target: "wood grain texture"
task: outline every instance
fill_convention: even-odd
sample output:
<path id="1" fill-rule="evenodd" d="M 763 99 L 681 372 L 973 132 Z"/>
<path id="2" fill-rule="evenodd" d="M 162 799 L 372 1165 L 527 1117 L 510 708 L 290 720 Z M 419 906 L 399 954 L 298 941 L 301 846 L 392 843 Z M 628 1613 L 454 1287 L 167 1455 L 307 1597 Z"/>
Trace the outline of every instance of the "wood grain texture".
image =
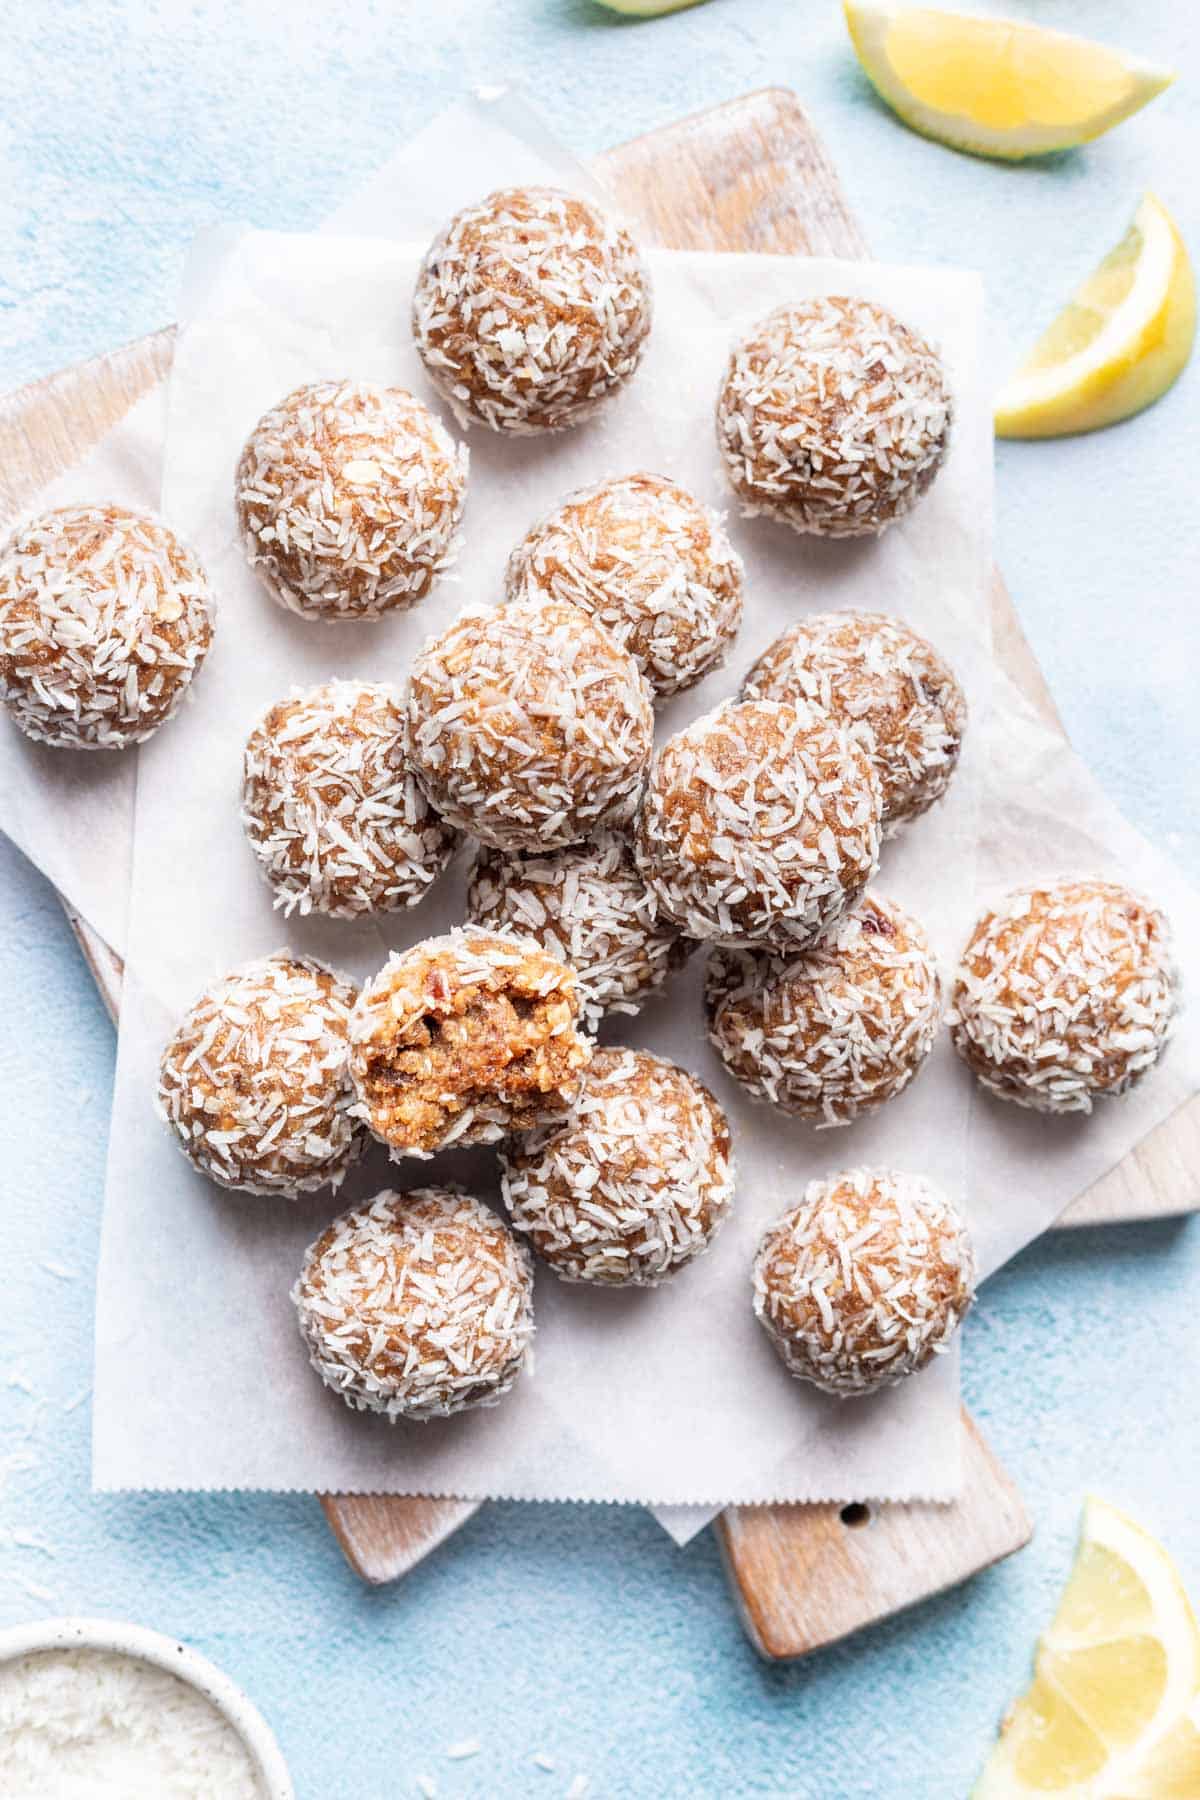
<path id="1" fill-rule="evenodd" d="M 973 1429 L 969 1435 L 970 1491 L 954 1508 L 878 1508 L 869 1526 L 855 1532 L 842 1523 L 838 1508 L 734 1509 L 720 1529 L 726 1558 L 737 1574 L 741 1604 L 766 1655 L 792 1655 L 836 1636 L 965 1574 L 1024 1542 L 1029 1530 L 1009 1481 L 998 1472 L 994 1507 L 988 1500 L 988 1454 Z M 646 237 L 670 247 L 863 256 L 865 247 L 826 155 L 792 94 L 768 89 L 606 153 L 595 170 Z M 77 462 L 169 366 L 173 335 L 170 329 L 0 400 L 0 514 L 13 513 L 43 483 Z M 321 1502 L 351 1565 L 369 1581 L 388 1581 L 403 1573 L 475 1511 L 476 1503 L 383 1496 L 326 1496 Z M 1145 1217 L 1173 1209 L 1185 1168 L 1198 1166 L 1188 1139 L 1156 1148 L 1158 1133 L 1071 1210 L 1073 1216 L 1088 1201 L 1095 1217 Z M 811 1623 L 802 1627 L 796 1573 L 834 1554 L 844 1539 L 859 1597 L 828 1613 L 839 1626 L 819 1636 Z M 998 653 L 1009 671 L 1051 721 L 1057 723 L 1052 701 L 998 576 L 994 600 Z M 120 1006 L 120 960 L 68 908 L 68 915 L 112 1013 Z M 927 1538 L 949 1536 L 926 1567 Z M 769 1570 L 777 1576 L 778 1616 L 771 1614 Z M 873 1611 L 868 1602 L 871 1589 L 881 1597 Z"/>
<path id="2" fill-rule="evenodd" d="M 770 1661 L 792 1661 L 964 1580 L 1028 1543 L 1033 1531 L 1018 1492 L 964 1409 L 964 1487 L 952 1505 L 905 1503 L 865 1507 L 811 1506 L 741 1507 L 727 1509 L 715 1527 L 745 1630 L 759 1653 Z"/>

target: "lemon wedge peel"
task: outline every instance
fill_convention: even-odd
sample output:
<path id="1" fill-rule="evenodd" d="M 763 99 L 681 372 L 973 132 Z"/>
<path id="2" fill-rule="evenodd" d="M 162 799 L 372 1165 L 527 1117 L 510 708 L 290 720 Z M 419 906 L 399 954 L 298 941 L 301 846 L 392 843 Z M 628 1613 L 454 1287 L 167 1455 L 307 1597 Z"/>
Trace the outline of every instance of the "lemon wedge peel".
<path id="1" fill-rule="evenodd" d="M 1060 1800 L 1178 1800 L 1195 1793 L 1200 1764 L 1200 1632 L 1176 1569 L 1164 1549 L 1136 1523 L 1107 1503 L 1094 1497 L 1086 1502 L 1075 1564 L 1053 1622 L 1038 1643 L 1033 1683 L 1010 1710 L 972 1800 L 1031 1800 L 1040 1795 Z"/>
<path id="2" fill-rule="evenodd" d="M 627 17 L 646 18 L 657 17 L 702 4 L 705 0 L 597 0 L 605 9 Z"/>
<path id="3" fill-rule="evenodd" d="M 1005 438 L 1044 438 L 1094 431 L 1135 415 L 1162 397 L 1176 381 L 1189 360 L 1196 332 L 1196 285 L 1187 249 L 1169 213 L 1153 194 L 1146 194 L 1125 237 L 1090 274 L 995 399 L 995 434 Z"/>
<path id="4" fill-rule="evenodd" d="M 844 0 L 845 19 L 860 63 L 881 98 L 910 127 L 925 136 L 970 154 L 1013 161 L 1076 147 L 1098 137 L 1153 100 L 1175 80 L 1174 72 L 1088 39 L 1016 20 L 895 4 L 895 0 Z"/>

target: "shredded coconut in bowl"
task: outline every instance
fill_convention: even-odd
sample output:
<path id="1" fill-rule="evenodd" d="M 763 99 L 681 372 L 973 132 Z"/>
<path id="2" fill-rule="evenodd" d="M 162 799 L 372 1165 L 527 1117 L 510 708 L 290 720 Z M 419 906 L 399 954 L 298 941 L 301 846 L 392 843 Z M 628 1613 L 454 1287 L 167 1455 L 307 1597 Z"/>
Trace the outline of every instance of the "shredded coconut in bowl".
<path id="1" fill-rule="evenodd" d="M 237 1800 L 266 1800 L 252 1755 L 230 1723 L 196 1687 L 141 1657 L 89 1647 L 32 1652 L 0 1663 L 0 1792 L 5 1800 Z"/>

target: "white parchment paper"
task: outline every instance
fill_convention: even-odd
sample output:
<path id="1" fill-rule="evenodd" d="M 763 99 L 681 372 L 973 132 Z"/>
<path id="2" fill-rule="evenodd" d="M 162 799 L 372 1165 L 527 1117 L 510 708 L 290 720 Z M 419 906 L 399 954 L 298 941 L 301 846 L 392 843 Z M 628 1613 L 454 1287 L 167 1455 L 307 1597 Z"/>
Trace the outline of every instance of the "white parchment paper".
<path id="1" fill-rule="evenodd" d="M 883 1158 L 925 1170 L 969 1204 L 964 1152 L 969 1093 L 945 1046 L 888 1115 L 836 1134 L 816 1133 L 748 1105 L 702 1042 L 699 960 L 661 1005 L 611 1034 L 652 1044 L 709 1079 L 732 1116 L 740 1171 L 737 1210 L 712 1253 L 668 1288 L 651 1294 L 589 1294 L 539 1275 L 537 1372 L 494 1414 L 414 1428 L 353 1416 L 306 1369 L 287 1295 L 305 1244 L 338 1202 L 291 1208 L 217 1194 L 191 1172 L 149 1111 L 155 1063 L 173 1018 L 212 975 L 286 938 L 363 976 L 381 963 L 386 941 L 414 942 L 463 916 L 455 878 L 390 928 L 307 921 L 283 929 L 243 841 L 236 808 L 242 743 L 258 711 L 293 685 L 339 674 L 401 680 L 416 648 L 470 600 L 498 598 L 504 559 L 521 530 L 566 491 L 607 474 L 650 466 L 720 502 L 711 408 L 731 340 L 773 306 L 801 294 L 853 290 L 883 300 L 942 346 L 959 409 L 951 456 L 926 502 L 879 542 L 822 546 L 763 523 L 734 527 L 747 564 L 747 616 L 731 665 L 664 710 L 659 731 L 670 731 L 735 689 L 742 670 L 805 607 L 885 604 L 929 634 L 949 656 L 981 716 L 989 684 L 991 424 L 976 374 L 980 285 L 964 274 L 759 257 L 653 256 L 657 320 L 643 370 L 597 422 L 562 439 L 517 443 L 474 437 L 465 553 L 457 573 L 413 613 L 372 627 L 309 627 L 269 603 L 234 536 L 231 475 L 244 436 L 267 405 L 300 381 L 345 372 L 427 389 L 409 337 L 407 305 L 421 250 L 364 239 L 320 240 L 251 233 L 210 240 L 195 262 L 174 369 L 164 506 L 205 559 L 223 607 L 218 638 L 191 708 L 141 754 L 130 937 L 133 976 L 125 1000 L 106 1214 L 95 1413 L 96 1476 L 100 1485 L 307 1487 L 677 1503 L 954 1494 L 958 1478 L 957 1369 L 949 1357 L 907 1388 L 850 1408 L 788 1380 L 750 1315 L 748 1270 L 759 1233 L 811 1175 L 850 1160 Z M 970 748 L 947 803 L 888 851 L 881 886 L 918 914 L 947 958 L 967 927 L 974 899 L 979 751 Z M 441 1157 L 436 1167 L 491 1186 L 490 1157 Z M 412 1164 L 399 1178 L 424 1183 L 430 1167 Z"/>

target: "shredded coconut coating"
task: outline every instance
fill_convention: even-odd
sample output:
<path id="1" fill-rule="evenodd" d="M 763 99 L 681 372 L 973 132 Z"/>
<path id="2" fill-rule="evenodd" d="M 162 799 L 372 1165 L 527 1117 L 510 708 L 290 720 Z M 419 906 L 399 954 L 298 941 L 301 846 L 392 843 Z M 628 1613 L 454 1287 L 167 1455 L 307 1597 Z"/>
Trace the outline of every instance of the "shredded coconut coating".
<path id="1" fill-rule="evenodd" d="M 531 530 L 513 552 L 507 566 L 506 591 L 510 599 L 527 593 L 569 602 L 595 617 L 633 657 L 659 700 L 689 688 L 721 664 L 738 630 L 742 614 L 743 566 L 717 515 L 672 481 L 659 475 L 639 473 L 609 480 L 574 493 Z"/>
<path id="2" fill-rule="evenodd" d="M 845 611 L 809 615 L 780 636 L 749 670 L 742 697 L 816 705 L 847 722 L 870 726 L 882 791 L 885 838 L 927 810 L 946 793 L 959 759 L 967 717 L 966 699 L 951 669 L 935 648 L 901 621 L 885 614 Z"/>
<path id="3" fill-rule="evenodd" d="M 590 416 L 637 368 L 653 318 L 649 276 L 629 235 L 592 203 L 551 187 L 503 188 L 457 213 L 429 247 L 415 286 L 412 316 L 415 344 L 428 373 L 464 427 L 479 422 L 499 432 L 526 434 L 570 428 Z"/>
<path id="4" fill-rule="evenodd" d="M 161 519 L 114 505 L 76 505 L 52 510 L 22 523 L 0 550 L 0 697 L 15 724 L 32 740 L 60 748 L 117 750 L 147 740 L 177 709 L 210 648 L 216 608 L 203 566 Z"/>
<path id="5" fill-rule="evenodd" d="M 591 1053 L 590 1042 L 575 1029 L 581 1003 L 574 971 L 529 939 L 466 926 L 395 955 L 362 991 L 350 1023 L 350 1071 L 358 1095 L 353 1111 L 398 1159 L 405 1155 L 426 1156 L 449 1145 L 495 1142 L 509 1131 L 525 1131 L 546 1119 L 561 1116 L 573 1103 Z"/>
<path id="6" fill-rule="evenodd" d="M 978 921 L 964 952 L 947 1016 L 955 1048 L 984 1087 L 999 1098 L 1045 1113 L 1091 1112 L 1095 1099 L 1122 1094 L 1157 1063 L 1175 1026 L 1177 980 L 1167 919 L 1152 904 L 1119 885 L 1099 880 L 1062 880 L 1015 891 Z"/>
<path id="7" fill-rule="evenodd" d="M 868 1394 L 906 1379 L 948 1348 L 974 1298 L 975 1260 L 969 1233 L 957 1209 L 922 1176 L 859 1167 L 809 1182 L 802 1201 L 766 1230 L 753 1269 L 754 1311 L 791 1375 L 844 1398 Z"/>
<path id="8" fill-rule="evenodd" d="M 502 1150 L 502 1190 L 515 1226 L 528 1235 L 536 1252 L 563 1280 L 609 1286 L 655 1286 L 708 1249 L 728 1213 L 734 1189 L 731 1136 L 724 1114 L 705 1085 L 671 1062 L 647 1052 L 616 1048 L 596 1050 L 569 1118 L 542 1128 Z"/>
<path id="9" fill-rule="evenodd" d="M 723 705 L 667 741 L 655 759 L 637 829 L 635 852 L 647 884 L 661 908 L 692 938 L 736 946 L 769 943 L 781 948 L 803 948 L 823 934 L 855 903 L 876 871 L 880 838 L 880 787 L 862 732 L 822 713 L 765 700 Z"/>
<path id="10" fill-rule="evenodd" d="M 709 1040 L 730 1073 L 753 1098 L 823 1126 L 840 1126 L 875 1111 L 906 1089 L 933 1047 L 940 1021 L 941 985 L 934 956 L 923 929 L 891 901 L 870 892 L 820 943 L 794 956 L 765 950 L 714 949 L 706 966 L 705 998 Z"/>
<path id="11" fill-rule="evenodd" d="M 567 603 L 530 598 L 465 611 L 441 637 L 425 645 L 412 667 L 407 702 L 410 761 L 434 808 L 449 822 L 495 848 L 544 850 L 585 839 L 599 827 L 627 822 L 640 801 L 652 750 L 653 716 L 650 693 L 633 660 L 600 625 Z"/>
<path id="12" fill-rule="evenodd" d="M 222 1186 L 260 1195 L 291 1197 L 329 1185 L 336 1189 L 366 1140 L 352 1113 L 355 1096 L 349 1074 L 349 1023 L 356 996 L 354 986 L 318 961 L 283 951 L 244 965 L 210 986 L 186 1014 L 164 1051 L 160 1066 L 156 1109 L 197 1171 Z"/>
<path id="13" fill-rule="evenodd" d="M 401 1194 L 388 1190 L 336 1219 L 308 1251 L 292 1297 L 314 1370 L 351 1408 L 396 1419 L 423 1421 L 497 1403 L 511 1388 L 530 1356 L 534 1329 L 532 1259 L 502 1220 L 479 1200 L 454 1188 L 423 1188 Z"/>
<path id="14" fill-rule="evenodd" d="M 281 910 L 344 917 L 401 910 L 420 901 L 451 858 L 457 836 L 434 812 L 408 767 L 403 701 L 392 689 L 363 682 L 333 681 L 272 705 L 251 732 L 244 755 L 241 823 Z"/>
<path id="15" fill-rule="evenodd" d="M 911 510 L 931 485 L 947 453 L 953 407 L 940 357 L 922 338 L 881 306 L 858 297 L 824 296 L 775 310 L 733 349 L 717 403 L 717 438 L 729 481 L 748 515 L 769 515 L 799 532 L 838 537 L 876 534 Z"/>
<path id="16" fill-rule="evenodd" d="M 469 880 L 467 906 L 469 920 L 485 928 L 508 929 L 532 939 L 576 971 L 585 1027 L 594 1033 L 606 1012 L 637 1014 L 645 1000 L 685 961 L 692 947 L 673 921 L 662 915 L 635 861 L 628 838 L 606 830 L 587 843 L 549 852 L 501 852 L 483 847 L 478 854 Z"/>
<path id="17" fill-rule="evenodd" d="M 261 418 L 243 448 L 236 475 L 236 507 L 246 555 L 273 599 L 292 613 L 329 622 L 375 618 L 414 606 L 457 557 L 468 470 L 468 452 L 456 444 L 438 418 L 406 390 L 366 382 L 325 381 L 296 388 Z"/>

